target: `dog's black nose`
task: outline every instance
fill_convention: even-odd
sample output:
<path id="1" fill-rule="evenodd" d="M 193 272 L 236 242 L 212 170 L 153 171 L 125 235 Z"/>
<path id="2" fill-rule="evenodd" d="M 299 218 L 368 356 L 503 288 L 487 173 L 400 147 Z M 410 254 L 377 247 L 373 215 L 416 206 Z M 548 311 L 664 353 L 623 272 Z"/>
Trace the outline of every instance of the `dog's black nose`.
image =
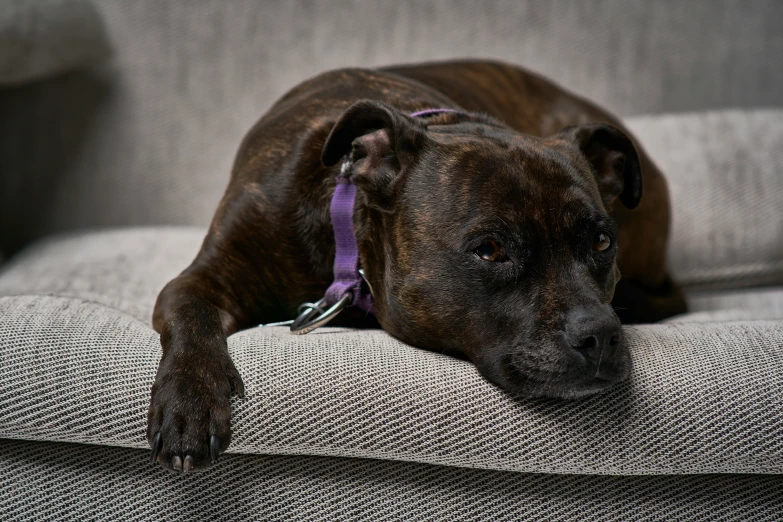
<path id="1" fill-rule="evenodd" d="M 571 311 L 568 315 L 565 330 L 565 337 L 570 347 L 580 352 L 595 371 L 595 377 L 612 379 L 610 363 L 618 349 L 621 339 L 621 328 L 619 322 L 614 315 L 601 307 L 597 310 L 586 307 L 579 307 Z"/>

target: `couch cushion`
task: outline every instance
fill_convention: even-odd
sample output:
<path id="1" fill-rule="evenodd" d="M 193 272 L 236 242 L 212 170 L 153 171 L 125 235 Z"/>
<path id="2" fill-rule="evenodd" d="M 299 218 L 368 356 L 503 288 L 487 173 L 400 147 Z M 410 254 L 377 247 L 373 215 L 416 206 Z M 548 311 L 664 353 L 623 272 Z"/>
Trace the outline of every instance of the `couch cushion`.
<path id="1" fill-rule="evenodd" d="M 98 303 L 126 313 L 146 324 L 151 322 L 152 312 L 157 295 L 166 283 L 189 265 L 197 253 L 207 230 L 197 227 L 159 227 L 73 233 L 41 240 L 14 257 L 0 271 L 0 295 L 54 295 Z"/>
<path id="2" fill-rule="evenodd" d="M 624 328 L 635 366 L 631 380 L 602 395 L 578 401 L 514 400 L 483 380 L 470 363 L 406 346 L 381 331 L 320 330 L 307 336 L 291 336 L 285 328 L 254 328 L 231 336 L 228 346 L 246 385 L 247 398 L 233 401 L 235 434 L 232 452 L 368 457 L 516 471 L 597 474 L 736 473 L 783 473 L 783 439 L 775 435 L 783 423 L 783 321 L 747 321 L 743 322 L 648 325 Z M 196 253 L 203 229 L 135 230 L 103 232 L 49 240 L 15 259 L 0 280 L 0 361 L 0 437 L 145 447 L 144 432 L 149 393 L 160 354 L 159 338 L 148 324 L 155 295 Z"/>
<path id="3" fill-rule="evenodd" d="M 669 182 L 673 210 L 671 243 L 669 249 L 669 264 L 675 278 L 689 289 L 740 288 L 750 284 L 783 284 L 783 143 L 783 110 L 764 111 L 728 111 L 644 117 L 628 119 L 628 125 L 664 172 Z"/>
<path id="4" fill-rule="evenodd" d="M 101 16 L 92 2 L 88 0 L 4 0 L 0 6 L 0 86 L 15 85 L 66 71 L 91 65 L 109 56 L 109 45 L 105 34 Z"/>
<path id="5" fill-rule="evenodd" d="M 624 474 L 783 473 L 783 438 L 778 436 L 783 420 L 783 366 L 780 347 L 783 342 L 783 322 L 743 322 L 639 326 L 624 329 L 635 366 L 630 380 L 604 394 L 578 401 L 513 399 L 482 379 L 470 363 L 403 345 L 380 330 L 361 331 L 327 328 L 306 336 L 292 336 L 285 328 L 271 327 L 244 330 L 229 338 L 229 350 L 245 382 L 246 398 L 232 401 L 234 431 L 231 452 L 364 457 L 536 473 Z M 145 448 L 144 432 L 150 389 L 160 354 L 158 335 L 145 323 L 107 306 L 75 299 L 45 296 L 0 297 L 1 358 L 5 369 L 0 375 L 0 438 L 75 442 Z"/>
<path id="6" fill-rule="evenodd" d="M 783 519 L 783 475 L 731 475 L 626 477 L 524 474 L 364 459 L 310 457 L 227 455 L 208 472 L 179 476 L 149 463 L 147 451 L 94 446 L 0 440 L 0 463 L 6 480 L 0 510 L 7 520 L 308 520 L 361 520 L 374 521 L 397 520 L 475 520 L 577 520 L 584 522 L 673 520 L 776 521 Z"/>

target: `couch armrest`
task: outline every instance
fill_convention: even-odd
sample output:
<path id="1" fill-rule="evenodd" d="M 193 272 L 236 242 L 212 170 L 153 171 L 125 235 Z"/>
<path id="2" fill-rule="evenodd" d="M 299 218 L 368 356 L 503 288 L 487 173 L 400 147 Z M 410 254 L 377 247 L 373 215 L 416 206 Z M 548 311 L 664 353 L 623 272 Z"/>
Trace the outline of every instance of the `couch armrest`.
<path id="1" fill-rule="evenodd" d="M 669 249 L 669 262 L 673 275 L 687 290 L 725 288 L 738 288 L 754 285 L 783 283 L 783 146 L 783 109 L 736 110 L 628 118 L 627 123 L 654 160 L 662 169 L 669 183 L 672 205 L 672 233 Z"/>
<path id="2" fill-rule="evenodd" d="M 18 85 L 70 70 L 91 65 L 106 58 L 110 52 L 101 16 L 91 1 L 83 0 L 4 0 L 0 13 L 0 86 Z"/>

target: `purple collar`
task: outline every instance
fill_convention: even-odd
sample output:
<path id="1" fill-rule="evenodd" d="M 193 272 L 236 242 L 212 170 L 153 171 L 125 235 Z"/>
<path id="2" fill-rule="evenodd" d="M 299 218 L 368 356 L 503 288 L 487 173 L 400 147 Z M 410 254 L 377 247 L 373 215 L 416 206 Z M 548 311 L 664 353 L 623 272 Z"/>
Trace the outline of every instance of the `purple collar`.
<path id="1" fill-rule="evenodd" d="M 326 291 L 324 298 L 315 303 L 305 303 L 300 306 L 301 315 L 291 322 L 291 333 L 304 334 L 327 323 L 345 307 L 352 306 L 374 316 L 373 299 L 369 283 L 364 283 L 359 261 L 359 251 L 353 227 L 353 213 L 355 201 L 356 189 L 350 178 L 351 162 L 347 155 L 342 164 L 330 206 L 330 214 L 335 240 L 334 280 Z M 413 117 L 426 117 L 443 113 L 455 113 L 460 111 L 446 108 L 420 110 L 409 115 Z M 313 319 L 315 313 L 319 314 Z"/>

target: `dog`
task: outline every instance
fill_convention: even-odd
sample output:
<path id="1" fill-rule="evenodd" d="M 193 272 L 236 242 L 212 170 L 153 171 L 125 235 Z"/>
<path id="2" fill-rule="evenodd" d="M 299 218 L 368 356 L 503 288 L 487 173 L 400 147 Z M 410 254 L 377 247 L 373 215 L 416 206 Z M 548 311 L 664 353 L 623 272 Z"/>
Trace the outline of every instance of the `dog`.
<path id="1" fill-rule="evenodd" d="M 347 307 L 333 323 L 353 327 L 379 327 L 414 347 L 447 353 L 472 361 L 486 379 L 515 396 L 575 398 L 599 392 L 629 376 L 630 361 L 619 322 L 653 322 L 685 311 L 685 301 L 665 269 L 670 210 L 666 179 L 616 117 L 538 75 L 514 66 L 488 61 L 459 61 L 377 69 L 345 69 L 324 73 L 291 89 L 253 126 L 240 145 L 229 183 L 196 260 L 159 293 L 152 322 L 160 335 L 163 354 L 152 389 L 147 432 L 153 460 L 177 472 L 209 466 L 230 443 L 230 394 L 244 395 L 243 382 L 227 351 L 227 337 L 238 330 L 295 317 L 299 304 L 319 300 L 336 282 L 337 233 L 355 242 L 355 259 L 366 279 L 346 300 L 372 299 L 370 307 Z M 332 199 L 350 187 L 354 192 L 341 219 L 350 229 L 337 232 Z"/>

